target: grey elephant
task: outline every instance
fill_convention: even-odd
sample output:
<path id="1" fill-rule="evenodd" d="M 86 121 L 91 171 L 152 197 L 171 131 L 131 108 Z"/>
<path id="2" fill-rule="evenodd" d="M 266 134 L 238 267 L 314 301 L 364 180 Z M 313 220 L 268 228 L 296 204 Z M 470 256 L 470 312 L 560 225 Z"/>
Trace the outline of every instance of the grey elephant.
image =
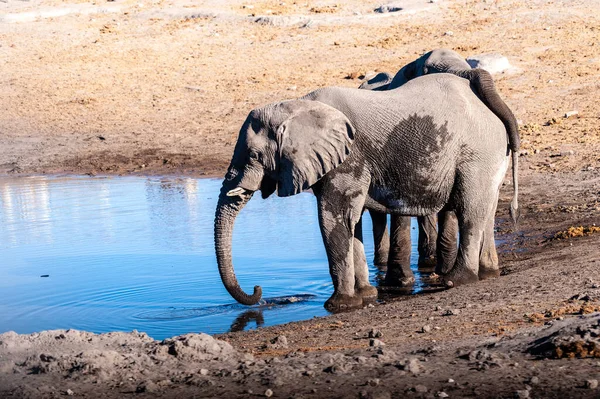
<path id="1" fill-rule="evenodd" d="M 456 262 L 444 278 L 448 287 L 477 281 L 480 274 L 498 271 L 498 260 L 494 240 L 494 217 L 500 186 L 509 164 L 507 135 L 503 124 L 475 95 L 467 81 L 449 74 L 435 74 L 414 79 L 396 90 L 382 92 L 335 87 L 319 89 L 299 99 L 274 103 L 251 111 L 240 131 L 231 162 L 220 192 L 215 219 L 215 246 L 219 272 L 226 289 L 240 303 L 250 305 L 259 302 L 262 289 L 255 285 L 253 295 L 246 294 L 239 285 L 233 269 L 231 243 L 235 217 L 258 189 L 265 199 L 276 191 L 283 198 L 312 188 L 317 200 L 319 222 L 335 291 L 325 304 L 328 309 L 355 307 L 376 299 L 378 290 L 370 284 L 359 223 L 364 208 L 392 214 L 426 216 L 445 210 L 454 210 L 458 218 L 460 239 Z"/>
<path id="2" fill-rule="evenodd" d="M 517 120 L 496 91 L 491 76 L 486 71 L 479 69 L 473 70 L 467 62 L 455 51 L 448 49 L 437 49 L 427 53 L 405 66 L 393 77 L 387 73 L 381 73 L 361 84 L 360 89 L 381 91 L 396 89 L 415 77 L 436 73 L 451 73 L 469 80 L 474 91 L 492 112 L 497 115 L 504 124 L 509 137 L 509 147 L 512 152 L 513 166 L 513 180 L 518 184 L 518 166 L 519 140 Z M 387 264 L 386 284 L 405 285 L 415 282 L 410 268 L 411 241 L 410 236 L 410 218 L 392 215 L 391 236 L 387 235 L 387 216 L 374 211 L 370 211 L 373 222 L 373 232 L 375 239 L 375 264 Z M 456 254 L 456 245 L 458 230 L 456 217 L 452 211 L 440 213 L 439 221 L 440 233 L 438 238 L 437 226 L 438 222 L 435 214 L 418 218 L 419 232 L 419 264 L 430 263 L 437 251 L 437 262 L 436 273 L 445 274 L 453 264 Z M 518 205 L 516 199 L 511 205 L 511 215 L 516 225 L 518 217 Z"/>

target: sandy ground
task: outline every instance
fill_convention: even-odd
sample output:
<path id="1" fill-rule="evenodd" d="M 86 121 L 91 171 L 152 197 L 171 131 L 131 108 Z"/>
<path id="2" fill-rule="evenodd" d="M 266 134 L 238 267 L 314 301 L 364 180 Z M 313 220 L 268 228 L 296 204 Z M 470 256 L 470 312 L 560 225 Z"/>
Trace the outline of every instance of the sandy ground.
<path id="1" fill-rule="evenodd" d="M 465 56 L 497 52 L 506 56 L 515 69 L 494 76 L 500 92 L 520 120 L 523 152 L 520 158 L 522 220 L 519 233 L 512 233 L 508 221 L 509 183 L 502 193 L 497 218 L 502 277 L 433 294 L 397 299 L 385 297 L 374 307 L 314 320 L 215 337 L 191 335 L 158 342 L 138 333 L 97 335 L 83 332 L 50 331 L 28 336 L 0 334 L 0 397 L 233 397 L 543 397 L 598 397 L 600 373 L 597 312 L 600 308 L 600 239 L 594 226 L 600 221 L 600 109 L 597 103 L 600 83 L 600 1 L 420 0 L 397 2 L 405 10 L 381 15 L 372 11 L 383 3 L 353 0 L 338 3 L 331 1 L 119 1 L 90 3 L 76 0 L 0 0 L 0 173 L 17 175 L 49 173 L 223 175 L 240 125 L 252 107 L 304 94 L 323 85 L 358 87 L 364 74 L 376 71 L 394 71 L 426 51 L 440 47 L 452 48 Z"/>

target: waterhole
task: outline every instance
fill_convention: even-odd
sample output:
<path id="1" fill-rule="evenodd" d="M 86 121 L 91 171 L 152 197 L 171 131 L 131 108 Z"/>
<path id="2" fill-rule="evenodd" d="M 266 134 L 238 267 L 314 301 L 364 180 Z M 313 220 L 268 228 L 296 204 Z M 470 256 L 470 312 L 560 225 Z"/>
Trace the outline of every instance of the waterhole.
<path id="1" fill-rule="evenodd" d="M 218 333 L 271 325 L 326 315 L 323 304 L 333 290 L 318 224 L 315 196 L 307 192 L 288 198 L 271 197 L 265 201 L 256 194 L 236 219 L 233 240 L 233 258 L 235 270 L 241 286 L 249 293 L 254 285 L 262 285 L 264 300 L 258 305 L 249 307 L 237 304 L 223 287 L 217 269 L 213 243 L 213 221 L 221 179 L 115 177 L 28 177 L 0 180 L 0 332 L 28 333 L 51 329 L 76 329 L 97 332 L 141 330 L 156 339 L 192 332 Z M 381 274 L 373 264 L 373 242 L 370 217 L 365 213 L 363 226 L 365 249 L 373 284 Z M 417 262 L 416 245 L 416 225 L 413 220 L 413 263 Z"/>

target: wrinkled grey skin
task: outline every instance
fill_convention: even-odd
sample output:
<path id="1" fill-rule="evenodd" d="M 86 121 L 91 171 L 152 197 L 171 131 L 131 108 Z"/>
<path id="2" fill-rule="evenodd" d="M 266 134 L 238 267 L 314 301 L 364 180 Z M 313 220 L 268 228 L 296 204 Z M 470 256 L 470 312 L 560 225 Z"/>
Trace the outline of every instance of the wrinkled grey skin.
<path id="1" fill-rule="evenodd" d="M 238 213 L 258 189 L 265 199 L 275 191 L 283 198 L 312 188 L 317 200 L 319 222 L 335 291 L 325 304 L 328 309 L 356 307 L 376 298 L 377 290 L 369 282 L 360 224 L 363 208 L 391 214 L 425 216 L 444 210 L 455 210 L 459 223 L 460 241 L 455 264 L 444 277 L 448 287 L 477 281 L 479 272 L 498 271 L 498 261 L 494 241 L 494 217 L 500 186 L 509 164 L 507 135 L 503 124 L 478 98 L 465 80 L 449 74 L 436 74 L 414 79 L 396 90 L 383 92 L 335 87 L 319 89 L 299 99 L 271 104 L 251 111 L 241 129 L 229 169 L 222 186 L 215 217 L 215 247 L 220 275 L 227 290 L 238 302 L 249 305 L 260 301 L 261 288 L 256 286 L 252 295 L 246 294 L 239 286 L 232 264 L 231 243 L 234 222 Z"/>
<path id="2" fill-rule="evenodd" d="M 387 217 L 385 213 L 369 210 L 373 225 L 374 247 L 374 264 L 386 269 L 384 284 L 395 286 L 410 286 L 416 281 L 410 266 L 410 261 L 412 249 L 411 236 L 411 217 L 396 215 L 391 215 L 391 235 L 387 229 Z M 418 264 L 422 266 L 429 266 L 436 263 L 438 232 L 436 215 L 430 215 L 417 217 L 419 231 L 418 248 L 419 257 Z M 447 271 L 454 263 L 456 252 L 456 238 L 457 231 L 448 231 L 453 227 L 458 225 L 454 224 L 444 224 L 442 228 L 447 225 L 446 236 L 450 236 L 443 242 L 449 242 L 453 244 L 439 251 L 447 256 L 439 256 L 440 262 L 436 269 L 440 274 L 442 270 Z M 388 90 L 393 77 L 387 73 L 379 73 L 374 77 L 362 83 L 358 89 L 381 91 Z M 447 219 L 443 217 L 440 223 L 444 223 Z"/>
<path id="3" fill-rule="evenodd" d="M 474 91 L 492 112 L 496 114 L 504 124 L 509 137 L 509 147 L 512 152 L 514 189 L 518 191 L 518 156 L 520 139 L 516 119 L 508 107 L 499 96 L 494 87 L 492 78 L 486 71 L 479 69 L 473 70 L 467 62 L 455 51 L 448 49 L 437 49 L 427 53 L 400 69 L 394 77 L 387 73 L 380 73 L 373 78 L 363 83 L 359 88 L 380 91 L 396 89 L 415 77 L 436 73 L 451 73 L 469 80 Z M 396 226 L 403 226 L 403 230 L 394 230 L 399 236 L 392 235 L 390 245 L 386 227 L 386 217 L 371 213 L 374 222 L 373 231 L 376 238 L 375 245 L 375 264 L 388 263 L 388 271 L 386 275 L 386 283 L 403 285 L 414 281 L 410 268 L 405 265 L 410 263 L 410 224 L 408 220 L 396 222 Z M 445 274 L 453 264 L 456 253 L 456 244 L 458 229 L 456 216 L 451 212 L 439 216 L 440 235 L 438 239 L 435 215 L 418 218 L 419 230 L 419 263 L 431 261 L 437 251 L 437 262 L 436 273 Z M 516 194 L 511 207 L 511 214 L 516 228 L 519 213 Z M 496 275 L 484 276 L 479 277 L 493 277 Z M 399 260 L 400 264 L 391 260 Z"/>

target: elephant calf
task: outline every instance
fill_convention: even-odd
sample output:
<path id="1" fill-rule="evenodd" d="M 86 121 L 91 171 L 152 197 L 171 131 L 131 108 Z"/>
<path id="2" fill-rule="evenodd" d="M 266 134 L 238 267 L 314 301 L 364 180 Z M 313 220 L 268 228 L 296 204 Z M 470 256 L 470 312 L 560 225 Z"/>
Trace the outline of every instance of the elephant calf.
<path id="1" fill-rule="evenodd" d="M 395 90 L 377 91 L 330 87 L 317 90 L 298 99 L 274 103 L 251 111 L 241 128 L 230 165 L 221 189 L 215 217 L 215 247 L 220 275 L 227 290 L 238 302 L 250 305 L 260 301 L 262 290 L 258 285 L 250 296 L 240 288 L 233 269 L 231 250 L 232 231 L 236 216 L 258 189 L 265 199 L 275 191 L 283 198 L 312 188 L 317 200 L 319 223 L 335 291 L 325 304 L 328 309 L 355 307 L 376 299 L 378 291 L 370 283 L 359 224 L 364 208 L 405 216 L 427 216 L 446 209 L 456 211 L 460 235 L 458 252 L 453 267 L 444 277 L 448 287 L 477 281 L 480 273 L 498 272 L 498 261 L 494 240 L 494 217 L 500 187 L 509 164 L 507 135 L 504 125 L 473 92 L 467 80 L 448 74 L 435 74 L 414 79 Z"/>
<path id="2" fill-rule="evenodd" d="M 509 139 L 509 147 L 512 152 L 514 182 L 518 185 L 518 157 L 520 141 L 516 118 L 498 94 L 489 73 L 480 69 L 473 70 L 467 62 L 455 51 L 448 49 L 437 49 L 427 53 L 401 68 L 393 77 L 387 73 L 381 73 L 361 84 L 360 89 L 380 91 L 393 90 L 401 86 L 410 80 L 423 75 L 437 73 L 449 73 L 468 79 L 474 91 L 490 110 L 504 123 Z M 373 222 L 373 230 L 375 241 L 375 264 L 387 265 L 386 284 L 395 285 L 408 285 L 415 282 L 410 266 L 411 243 L 410 234 L 410 218 L 396 215 L 392 216 L 391 236 L 387 234 L 387 215 L 374 211 L 370 211 Z M 418 250 L 419 254 L 419 264 L 432 262 L 437 252 L 437 274 L 444 274 L 450 269 L 455 260 L 458 229 L 456 217 L 452 211 L 439 214 L 439 238 L 437 229 L 438 219 L 435 214 L 418 218 L 419 234 Z M 516 226 L 518 215 L 518 205 L 516 199 L 511 205 L 511 215 Z"/>

